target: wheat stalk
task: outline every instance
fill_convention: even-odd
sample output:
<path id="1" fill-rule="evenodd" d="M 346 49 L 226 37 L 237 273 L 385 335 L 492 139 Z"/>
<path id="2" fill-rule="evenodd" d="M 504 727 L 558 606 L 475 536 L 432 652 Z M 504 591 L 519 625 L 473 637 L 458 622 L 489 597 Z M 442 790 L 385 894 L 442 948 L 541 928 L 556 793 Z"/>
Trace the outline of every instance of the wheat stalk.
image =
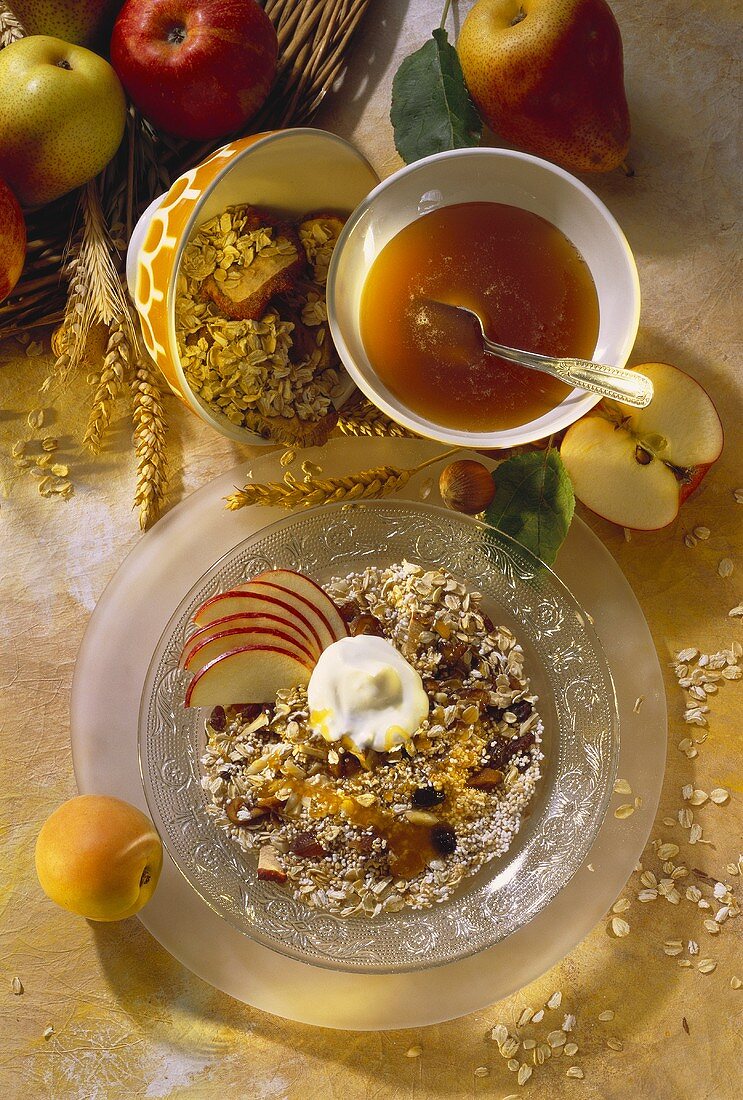
<path id="1" fill-rule="evenodd" d="M 0 2 L 0 49 L 4 48 L 17 40 L 26 36 L 26 32 L 21 22 L 6 4 Z"/>
<path id="2" fill-rule="evenodd" d="M 156 369 L 145 353 L 138 352 L 131 382 L 133 405 L 134 443 L 137 460 L 137 476 L 134 505 L 139 511 L 139 522 L 142 530 L 146 530 L 158 516 L 167 486 L 167 459 L 165 445 L 167 426 L 162 405 L 162 394 L 157 380 Z"/>
<path id="3" fill-rule="evenodd" d="M 459 448 L 453 448 L 410 468 L 402 468 L 384 465 L 341 477 L 323 479 L 307 475 L 300 483 L 289 471 L 284 476 L 284 483 L 249 483 L 226 498 L 226 508 L 232 511 L 255 504 L 288 508 L 308 507 L 380 497 L 401 490 L 417 472 L 454 454 Z"/>
<path id="4" fill-rule="evenodd" d="M 103 438 L 110 423 L 113 406 L 123 389 L 133 354 L 131 339 L 122 322 L 117 321 L 112 324 L 107 341 L 103 367 L 99 374 L 83 442 L 94 455 L 100 453 Z"/>
<path id="5" fill-rule="evenodd" d="M 337 429 L 344 435 L 372 437 L 373 436 L 396 437 L 413 437 L 413 433 L 404 427 L 390 420 L 384 413 L 369 402 L 364 400 L 356 404 L 348 410 L 344 407 L 339 412 Z"/>

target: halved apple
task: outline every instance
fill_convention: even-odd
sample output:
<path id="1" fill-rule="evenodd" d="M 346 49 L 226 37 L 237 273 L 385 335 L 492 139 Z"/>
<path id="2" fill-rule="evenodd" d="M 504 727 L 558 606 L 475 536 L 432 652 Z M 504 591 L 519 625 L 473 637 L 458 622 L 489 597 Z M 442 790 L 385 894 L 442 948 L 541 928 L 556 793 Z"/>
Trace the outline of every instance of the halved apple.
<path id="1" fill-rule="evenodd" d="M 253 590 L 284 593 L 278 598 L 287 599 L 293 596 L 294 604 L 300 614 L 319 617 L 326 634 L 323 648 L 348 635 L 347 627 L 334 602 L 317 583 L 305 575 L 291 570 L 277 569 L 257 575 L 246 587 Z M 323 630 L 318 626 L 322 637 Z M 317 627 L 316 617 L 313 621 Z"/>
<path id="2" fill-rule="evenodd" d="M 295 685 L 308 683 L 313 666 L 300 662 L 296 656 L 278 646 L 261 646 L 247 645 L 222 654 L 201 668 L 194 676 L 187 689 L 185 703 L 186 707 L 210 707 L 248 701 L 257 703 L 273 702 L 278 690 Z"/>
<path id="3" fill-rule="evenodd" d="M 698 485 L 723 449 L 723 431 L 719 416 L 709 395 L 695 380 L 674 366 L 662 363 L 650 363 L 637 368 L 653 381 L 654 397 L 648 408 L 637 410 L 604 400 L 594 412 L 570 426 L 559 451 L 573 484 L 576 497 L 597 514 L 624 527 L 642 530 L 663 528 L 674 520 L 682 503 Z"/>
<path id="4" fill-rule="evenodd" d="M 223 633 L 237 631 L 267 631 L 287 635 L 292 642 L 305 651 L 308 658 L 316 662 L 320 654 L 319 646 L 305 634 L 300 631 L 297 619 L 283 618 L 276 615 L 266 615 L 255 613 L 243 615 L 229 615 L 204 626 L 191 635 L 184 646 L 180 662 L 181 667 L 187 666 L 191 654 L 197 647 Z"/>
<path id="5" fill-rule="evenodd" d="M 222 654 L 247 645 L 261 647 L 278 646 L 294 656 L 301 662 L 312 669 L 318 658 L 304 646 L 298 643 L 294 637 L 284 631 L 250 628 L 246 629 L 236 628 L 224 630 L 204 638 L 189 650 L 183 661 L 183 668 L 194 673 Z"/>

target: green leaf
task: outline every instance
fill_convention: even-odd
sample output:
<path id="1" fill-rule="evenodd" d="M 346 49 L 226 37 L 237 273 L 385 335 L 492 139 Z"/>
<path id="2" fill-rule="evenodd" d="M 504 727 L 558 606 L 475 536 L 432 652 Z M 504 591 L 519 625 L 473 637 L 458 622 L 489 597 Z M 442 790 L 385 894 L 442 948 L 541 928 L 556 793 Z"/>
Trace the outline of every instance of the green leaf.
<path id="1" fill-rule="evenodd" d="M 433 31 L 433 38 L 402 62 L 393 79 L 390 117 L 394 130 L 395 147 L 406 164 L 441 151 L 478 145 L 482 132 L 482 122 L 469 97 L 456 49 L 449 43 L 446 31 L 440 28 Z"/>
<path id="2" fill-rule="evenodd" d="M 500 464 L 492 473 L 496 488 L 495 497 L 486 511 L 487 522 L 515 539 L 549 566 L 553 564 L 562 543 L 567 535 L 574 511 L 575 501 L 572 485 L 557 449 L 553 448 L 544 451 L 534 451 L 514 456 Z"/>

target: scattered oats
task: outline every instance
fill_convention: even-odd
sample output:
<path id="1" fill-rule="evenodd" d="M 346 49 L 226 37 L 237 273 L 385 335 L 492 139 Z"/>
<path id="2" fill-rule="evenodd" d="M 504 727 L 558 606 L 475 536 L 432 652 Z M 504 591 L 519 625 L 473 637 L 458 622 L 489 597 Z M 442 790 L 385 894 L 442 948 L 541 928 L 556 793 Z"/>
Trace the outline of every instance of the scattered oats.
<path id="1" fill-rule="evenodd" d="M 411 1058 L 419 1058 L 422 1054 L 422 1047 L 415 1045 L 417 1046 L 411 1046 L 406 1052 L 406 1057 Z"/>
<path id="2" fill-rule="evenodd" d="M 611 1037 L 606 1040 L 607 1046 L 611 1049 L 615 1051 L 621 1051 L 624 1049 L 624 1045 L 622 1041 L 615 1037 Z"/>
<path id="3" fill-rule="evenodd" d="M 50 1025 L 45 1028 L 43 1034 L 43 1038 L 47 1041 L 50 1039 L 54 1032 L 54 1027 Z"/>
<path id="4" fill-rule="evenodd" d="M 687 899 L 696 903 L 702 898 L 701 892 L 698 887 L 692 885 L 688 887 L 686 891 L 686 895 Z"/>
<path id="5" fill-rule="evenodd" d="M 658 858 L 663 861 L 671 859 L 677 855 L 680 850 L 678 845 L 674 843 L 666 843 L 659 846 L 657 852 Z"/>
<path id="6" fill-rule="evenodd" d="M 643 798 L 640 796 L 635 796 L 634 803 L 635 809 L 640 809 L 643 805 Z"/>
<path id="7" fill-rule="evenodd" d="M 723 882 L 717 882 L 713 889 L 713 894 L 715 898 L 719 899 L 725 896 L 727 892 L 727 888 Z"/>
<path id="8" fill-rule="evenodd" d="M 295 461 L 296 457 L 296 452 L 291 449 L 287 449 L 282 454 L 279 460 L 281 467 L 287 467 Z"/>
<path id="9" fill-rule="evenodd" d="M 514 1037 L 509 1037 L 503 1043 L 500 1050 L 502 1056 L 508 1059 L 515 1057 L 520 1045 L 520 1041 Z"/>
<path id="10" fill-rule="evenodd" d="M 523 1039 L 522 1046 L 524 1050 L 533 1050 L 537 1044 L 535 1039 L 531 1038 Z"/>
<path id="11" fill-rule="evenodd" d="M 720 577 L 727 578 L 731 576 L 734 570 L 734 564 L 731 558 L 722 558 L 718 565 L 718 573 Z"/>
<path id="12" fill-rule="evenodd" d="M 692 534 L 686 533 L 683 537 L 683 542 L 687 548 L 691 548 L 696 547 L 697 541 Z"/>
<path id="13" fill-rule="evenodd" d="M 743 669 L 737 665 L 729 665 L 722 672 L 723 678 L 729 681 L 737 681 L 743 678 Z"/>
<path id="14" fill-rule="evenodd" d="M 618 939 L 629 935 L 630 927 L 627 921 L 619 917 L 613 917 L 611 923 L 611 928 L 614 934 Z"/>
<path id="15" fill-rule="evenodd" d="M 592 863 L 587 863 L 587 868 L 589 872 L 593 872 L 596 870 L 595 869 Z"/>
<path id="16" fill-rule="evenodd" d="M 420 484 L 419 495 L 420 499 L 425 500 L 429 498 L 433 490 L 434 484 L 433 478 L 427 478 Z"/>
<path id="17" fill-rule="evenodd" d="M 721 924 L 725 922 L 730 915 L 730 906 L 724 904 L 716 913 L 714 919 L 717 924 Z"/>
<path id="18" fill-rule="evenodd" d="M 719 934 L 720 928 L 718 923 L 713 919 L 706 919 L 703 921 L 703 925 L 706 931 L 712 935 Z"/>
<path id="19" fill-rule="evenodd" d="M 676 655 L 675 663 L 687 663 L 695 658 L 699 655 L 699 650 L 693 646 L 682 650 Z"/>
<path id="20" fill-rule="evenodd" d="M 27 424 L 32 430 L 36 430 L 42 427 L 44 423 L 44 411 L 40 409 L 29 412 L 27 419 Z"/>
<path id="21" fill-rule="evenodd" d="M 689 800 L 693 806 L 701 806 L 708 800 L 708 796 L 706 792 L 700 789 L 693 790 L 693 792 L 689 799 Z"/>
<path id="22" fill-rule="evenodd" d="M 553 1009 L 557 1008 L 561 1005 L 562 999 L 562 993 L 559 991 L 555 991 L 551 996 L 546 1003 L 548 1008 Z M 536 1015 L 534 1019 L 536 1022 Z"/>
<path id="23" fill-rule="evenodd" d="M 641 883 L 648 888 L 653 888 L 657 886 L 657 879 L 653 872 L 649 871 L 644 871 L 640 878 Z"/>
<path id="24" fill-rule="evenodd" d="M 710 538 L 711 532 L 709 528 L 705 526 L 698 526 L 693 529 L 693 533 L 696 538 L 700 540 L 705 541 Z"/>
<path id="25" fill-rule="evenodd" d="M 572 1065 L 574 1066 L 570 1066 L 566 1072 L 566 1076 L 569 1077 L 579 1079 L 583 1079 L 585 1075 L 583 1069 L 576 1065 Z"/>
<path id="26" fill-rule="evenodd" d="M 532 1068 L 525 1063 L 522 1063 L 518 1070 L 517 1079 L 519 1085 L 523 1085 L 528 1081 L 531 1076 L 533 1071 Z"/>
<path id="27" fill-rule="evenodd" d="M 679 955 L 683 952 L 683 946 L 680 940 L 674 941 L 666 941 L 663 949 L 665 954 L 672 957 Z"/>
<path id="28" fill-rule="evenodd" d="M 638 714 L 641 708 L 644 701 L 644 696 L 639 696 L 635 701 L 633 708 L 633 713 Z"/>
<path id="29" fill-rule="evenodd" d="M 479 1078 L 483 1078 L 489 1076 L 489 1069 L 485 1066 L 478 1066 L 474 1071 L 474 1076 Z"/>
<path id="30" fill-rule="evenodd" d="M 743 982 L 737 976 L 733 976 L 730 981 L 730 985 L 732 989 L 738 990 L 743 986 Z"/>
<path id="31" fill-rule="evenodd" d="M 699 954 L 699 944 L 694 940 L 688 940 L 687 948 L 689 955 L 694 956 Z"/>
<path id="32" fill-rule="evenodd" d="M 644 889 L 638 893 L 638 901 L 645 903 L 656 900 L 658 896 L 658 891 L 655 889 Z"/>
<path id="33" fill-rule="evenodd" d="M 574 1056 L 578 1051 L 578 1046 L 575 1042 L 570 1042 L 565 1044 L 564 1049 L 564 1054 L 569 1057 Z"/>
<path id="34" fill-rule="evenodd" d="M 53 452 L 59 447 L 59 440 L 51 436 L 47 436 L 42 439 L 41 443 L 42 449 L 46 452 Z"/>
<path id="35" fill-rule="evenodd" d="M 625 898 L 621 898 L 612 906 L 612 912 L 619 914 L 626 911 L 630 908 L 631 904 L 629 900 Z"/>
<path id="36" fill-rule="evenodd" d="M 676 821 L 674 819 L 668 818 L 664 818 L 663 820 L 663 824 L 669 827 L 673 827 L 676 825 Z"/>
<path id="37" fill-rule="evenodd" d="M 519 1097 L 515 1094 L 510 1094 L 504 1097 L 503 1096 L 503 1100 L 519 1100 Z"/>
<path id="38" fill-rule="evenodd" d="M 678 820 L 680 825 L 685 829 L 690 829 L 693 823 L 693 812 L 688 809 L 681 809 L 678 813 Z"/>
<path id="39" fill-rule="evenodd" d="M 702 958 L 697 964 L 698 971 L 705 974 L 713 972 L 716 969 L 717 963 L 713 960 L 709 958 Z"/>
<path id="40" fill-rule="evenodd" d="M 702 836 L 702 827 L 698 823 L 694 823 L 691 828 L 689 835 L 689 843 L 694 844 L 698 842 Z"/>
<path id="41" fill-rule="evenodd" d="M 739 604 L 728 612 L 728 617 L 743 617 L 743 604 Z"/>
<path id="42" fill-rule="evenodd" d="M 729 792 L 723 788 L 716 788 L 710 792 L 710 798 L 712 802 L 718 805 L 726 803 L 729 798 Z"/>
<path id="43" fill-rule="evenodd" d="M 508 1069 L 515 1073 L 519 1068 L 519 1063 L 517 1059 L 511 1057 L 507 1063 Z"/>
<path id="44" fill-rule="evenodd" d="M 614 793 L 619 794 L 628 795 L 632 795 L 632 789 L 628 781 L 624 779 L 617 779 L 614 784 L 613 789 Z"/>
<path id="45" fill-rule="evenodd" d="M 675 867 L 671 873 L 671 878 L 675 881 L 680 878 L 684 878 L 688 876 L 689 872 L 688 868 L 684 865 L 680 865 Z"/>
<path id="46" fill-rule="evenodd" d="M 571 1031 L 575 1025 L 576 1021 L 576 1015 L 569 1013 L 565 1015 L 563 1022 L 561 1026 L 562 1030 L 567 1033 Z"/>
<path id="47" fill-rule="evenodd" d="M 490 1035 L 491 1040 L 495 1041 L 500 1047 L 509 1037 L 507 1028 L 503 1024 L 499 1024 L 492 1028 Z"/>
<path id="48" fill-rule="evenodd" d="M 552 1030 L 547 1036 L 547 1042 L 553 1050 L 564 1045 L 566 1041 L 565 1031 L 561 1030 Z"/>
<path id="49" fill-rule="evenodd" d="M 626 803 L 617 807 L 614 812 L 615 819 L 625 819 L 632 815 L 635 811 L 634 805 Z"/>
<path id="50" fill-rule="evenodd" d="M 690 968 L 692 964 L 691 964 L 690 960 L 686 959 L 677 959 L 677 965 L 682 968 Z"/>
<path id="51" fill-rule="evenodd" d="M 692 747 L 692 743 L 691 738 L 687 737 L 678 742 L 678 749 L 683 752 L 687 752 Z"/>
<path id="52" fill-rule="evenodd" d="M 13 994 L 17 996 L 21 995 L 24 991 L 24 987 L 20 978 L 16 976 L 12 979 L 11 986 Z"/>
<path id="53" fill-rule="evenodd" d="M 730 875 L 735 876 L 739 875 L 740 872 L 737 864 L 731 863 L 726 866 L 726 872 Z"/>
<path id="54" fill-rule="evenodd" d="M 524 1009 L 519 1018 L 517 1026 L 520 1028 L 525 1026 L 526 1024 L 530 1022 L 534 1014 L 534 1010 L 530 1007 Z"/>
<path id="55" fill-rule="evenodd" d="M 540 1009 L 537 1013 L 535 1013 L 532 1019 L 531 1023 L 538 1023 L 542 1021 L 544 1017 L 544 1010 Z"/>

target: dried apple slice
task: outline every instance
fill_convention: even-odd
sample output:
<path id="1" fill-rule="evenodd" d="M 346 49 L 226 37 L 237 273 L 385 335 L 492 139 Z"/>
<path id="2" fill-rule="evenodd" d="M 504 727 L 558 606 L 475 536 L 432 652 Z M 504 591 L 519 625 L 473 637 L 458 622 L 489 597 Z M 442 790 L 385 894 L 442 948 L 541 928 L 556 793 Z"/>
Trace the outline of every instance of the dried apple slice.
<path id="1" fill-rule="evenodd" d="M 654 530 L 668 525 L 674 520 L 682 503 L 699 484 L 722 451 L 723 429 L 715 407 L 707 392 L 691 377 L 670 364 L 650 363 L 637 368 L 653 381 L 654 398 L 646 409 L 636 411 L 606 400 L 590 415 L 577 422 L 568 429 L 560 449 L 561 456 L 573 483 L 576 497 L 597 514 L 624 527 L 642 530 Z"/>

